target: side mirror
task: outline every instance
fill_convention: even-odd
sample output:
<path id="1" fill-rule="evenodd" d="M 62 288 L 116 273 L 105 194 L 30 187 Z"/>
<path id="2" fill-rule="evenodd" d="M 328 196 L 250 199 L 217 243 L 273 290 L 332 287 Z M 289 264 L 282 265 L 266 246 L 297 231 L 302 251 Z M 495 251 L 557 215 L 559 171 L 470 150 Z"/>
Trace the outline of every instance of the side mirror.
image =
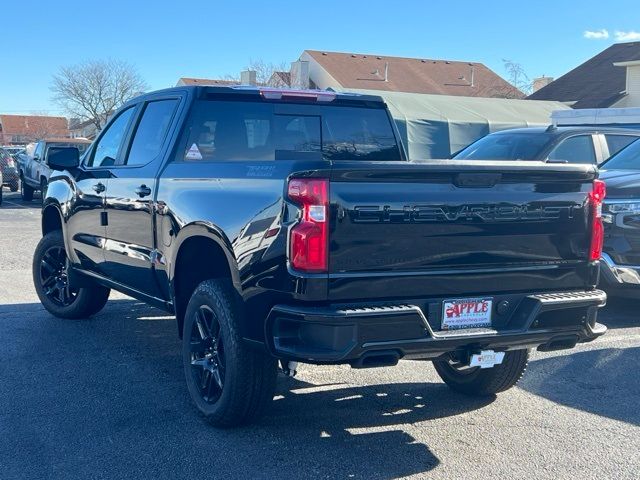
<path id="1" fill-rule="evenodd" d="M 58 170 L 66 170 L 76 168 L 79 166 L 79 150 L 75 147 L 48 147 L 46 162 L 51 169 Z"/>

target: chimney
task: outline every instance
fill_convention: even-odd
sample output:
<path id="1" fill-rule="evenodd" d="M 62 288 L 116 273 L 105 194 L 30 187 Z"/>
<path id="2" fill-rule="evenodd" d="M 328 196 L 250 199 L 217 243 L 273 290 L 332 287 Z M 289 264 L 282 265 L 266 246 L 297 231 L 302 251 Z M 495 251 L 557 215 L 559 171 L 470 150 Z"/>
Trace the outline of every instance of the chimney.
<path id="1" fill-rule="evenodd" d="M 291 87 L 295 89 L 308 89 L 310 85 L 309 68 L 309 61 L 304 61 L 299 60 L 291 63 L 291 69 L 290 73 L 291 77 Z"/>
<path id="2" fill-rule="evenodd" d="M 535 92 L 546 86 L 554 81 L 554 77 L 547 77 L 544 76 L 536 78 L 533 79 L 532 88 L 533 92 Z"/>
<path id="3" fill-rule="evenodd" d="M 252 70 L 246 70 L 241 72 L 240 79 L 240 83 L 243 85 L 253 85 L 253 86 L 257 85 L 257 72 Z"/>

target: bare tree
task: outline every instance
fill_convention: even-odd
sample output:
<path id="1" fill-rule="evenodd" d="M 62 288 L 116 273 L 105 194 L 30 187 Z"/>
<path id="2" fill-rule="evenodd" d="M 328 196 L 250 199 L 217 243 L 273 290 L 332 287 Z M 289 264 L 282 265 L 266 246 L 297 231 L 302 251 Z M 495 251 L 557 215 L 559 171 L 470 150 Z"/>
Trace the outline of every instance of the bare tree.
<path id="1" fill-rule="evenodd" d="M 271 78 L 274 72 L 281 71 L 289 72 L 289 66 L 286 62 L 274 63 L 265 61 L 261 59 L 250 59 L 249 64 L 245 66 L 245 70 L 256 71 L 256 80 L 258 84 L 266 84 Z M 239 75 L 226 74 L 223 79 L 238 82 L 240 81 Z"/>
<path id="2" fill-rule="evenodd" d="M 508 59 L 503 59 L 502 61 L 506 72 L 509 83 L 526 95 L 530 94 L 532 90 L 532 83 L 521 64 Z"/>
<path id="3" fill-rule="evenodd" d="M 144 91 L 148 87 L 133 65 L 123 61 L 113 60 L 93 60 L 80 64 L 61 68 L 53 78 L 51 89 L 54 95 L 54 99 L 66 112 L 69 116 L 92 122 L 99 132 L 102 129 L 111 113 L 125 102 Z"/>

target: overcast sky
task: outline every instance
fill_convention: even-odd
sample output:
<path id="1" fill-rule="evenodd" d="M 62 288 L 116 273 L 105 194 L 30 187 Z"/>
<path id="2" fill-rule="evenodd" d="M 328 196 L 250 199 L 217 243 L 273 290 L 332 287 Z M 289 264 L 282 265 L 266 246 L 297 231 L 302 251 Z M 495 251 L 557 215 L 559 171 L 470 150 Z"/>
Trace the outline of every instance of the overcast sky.
<path id="1" fill-rule="evenodd" d="M 97 2 L 81 1 L 34 2 L 29 0 L 3 0 L 2 5 L 2 46 L 0 50 L 0 113 L 60 112 L 51 99 L 51 76 L 63 65 L 72 65 L 88 59 L 122 59 L 134 64 L 152 89 L 173 86 L 180 76 L 214 78 L 237 73 L 253 58 L 276 63 L 294 61 L 304 49 L 310 49 L 482 62 L 504 77 L 503 58 L 521 63 L 530 77 L 561 75 L 615 42 L 640 40 L 640 9 L 637 1 L 490 1 L 361 1 L 240 1 L 192 0 L 183 2 L 158 0 L 145 7 L 142 2 L 114 0 Z"/>

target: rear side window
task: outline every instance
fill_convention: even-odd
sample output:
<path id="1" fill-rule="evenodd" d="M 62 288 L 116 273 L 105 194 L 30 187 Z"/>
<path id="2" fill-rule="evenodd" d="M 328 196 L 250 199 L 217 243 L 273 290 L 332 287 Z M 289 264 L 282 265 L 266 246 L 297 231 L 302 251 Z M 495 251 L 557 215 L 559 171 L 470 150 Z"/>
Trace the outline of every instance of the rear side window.
<path id="1" fill-rule="evenodd" d="M 553 150 L 548 157 L 549 160 L 565 161 L 569 163 L 596 163 L 596 158 L 592 139 L 591 135 L 580 135 L 578 136 L 570 137 L 564 140 L 557 146 Z"/>
<path id="2" fill-rule="evenodd" d="M 400 151 L 395 139 L 389 117 L 384 109 L 312 105 L 300 105 L 286 104 L 286 114 L 274 103 L 243 101 L 198 101 L 194 106 L 175 161 L 197 162 L 202 161 L 255 160 L 283 160 L 313 158 L 333 160 L 401 160 Z"/>
<path id="3" fill-rule="evenodd" d="M 89 160 L 88 166 L 98 167 L 101 166 L 112 166 L 116 164 L 121 145 L 128 128 L 128 126 L 134 111 L 134 107 L 130 107 L 120 113 L 116 119 L 110 124 L 96 145 L 93 155 Z"/>
<path id="4" fill-rule="evenodd" d="M 126 165 L 143 165 L 148 163 L 154 159 L 159 155 L 170 126 L 172 118 L 178 103 L 178 99 L 169 99 L 150 102 L 146 105 L 140 121 L 136 130 L 133 141 L 126 160 Z"/>
<path id="5" fill-rule="evenodd" d="M 631 135 L 611 134 L 605 134 L 606 139 L 610 156 L 615 154 L 637 139 L 637 137 Z"/>

